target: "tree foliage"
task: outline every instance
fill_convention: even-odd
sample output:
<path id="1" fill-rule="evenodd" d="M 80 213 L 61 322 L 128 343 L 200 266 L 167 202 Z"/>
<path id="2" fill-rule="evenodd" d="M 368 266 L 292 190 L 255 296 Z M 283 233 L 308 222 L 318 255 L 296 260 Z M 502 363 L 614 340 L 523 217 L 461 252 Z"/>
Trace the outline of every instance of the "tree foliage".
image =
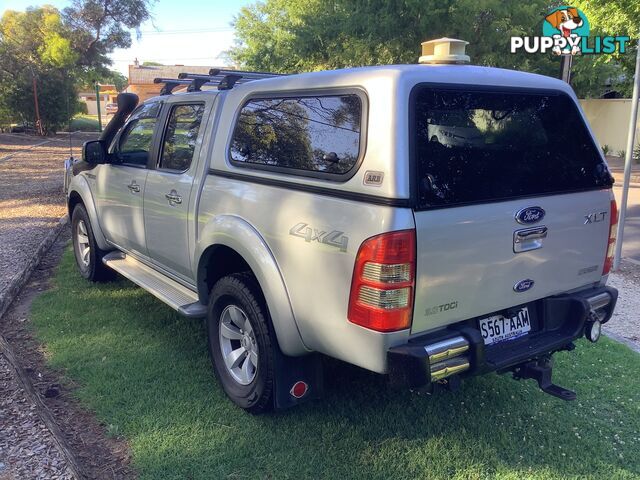
<path id="1" fill-rule="evenodd" d="M 117 87 L 124 88 L 123 76 L 108 69 L 110 62 L 107 55 L 116 48 L 128 48 L 131 44 L 130 29 L 137 29 L 142 22 L 150 18 L 150 0 L 74 0 L 70 6 L 61 12 L 52 6 L 31 7 L 22 12 L 7 10 L 0 20 L 0 110 L 5 118 L 9 117 L 14 121 L 34 121 L 33 79 L 36 78 L 41 118 L 45 130 L 53 130 L 66 123 L 68 117 L 78 111 L 77 87 L 99 81 L 106 83 L 115 83 Z"/>
<path id="2" fill-rule="evenodd" d="M 524 2 L 506 2 L 502 0 L 266 0 L 243 8 L 235 20 L 236 44 L 230 51 L 231 59 L 249 68 L 279 72 L 296 72 L 369 65 L 415 63 L 420 54 L 420 42 L 444 36 L 464 39 L 470 42 L 468 50 L 474 64 L 521 70 L 553 76 L 559 75 L 560 59 L 553 55 L 509 53 L 510 36 L 527 36 L 539 34 L 545 14 L 557 3 L 551 0 L 531 0 Z M 607 63 L 601 56 L 586 56 L 576 60 L 575 86 L 579 93 L 587 96 L 600 93 L 602 82 L 619 71 L 616 61 Z M 612 4 L 584 0 L 583 3 Z M 599 24 L 599 18 L 595 13 L 593 23 Z M 591 11 L 590 6 L 584 6 L 587 16 Z M 602 26 L 609 30 L 610 21 Z M 630 4 L 631 0 L 621 0 Z"/>

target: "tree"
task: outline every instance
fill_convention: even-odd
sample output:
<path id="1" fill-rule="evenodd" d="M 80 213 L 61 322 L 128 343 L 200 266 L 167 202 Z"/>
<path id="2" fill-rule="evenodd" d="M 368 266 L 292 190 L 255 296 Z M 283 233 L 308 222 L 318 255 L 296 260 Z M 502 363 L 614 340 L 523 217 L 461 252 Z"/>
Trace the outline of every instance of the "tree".
<path id="1" fill-rule="evenodd" d="M 65 23 L 73 32 L 72 45 L 75 51 L 79 53 L 79 66 L 99 69 L 111 63 L 107 56 L 116 48 L 129 48 L 131 44 L 131 38 L 130 29 L 138 29 L 143 22 L 151 18 L 150 8 L 151 0 L 73 0 L 71 6 L 64 9 L 62 13 Z"/>
<path id="2" fill-rule="evenodd" d="M 420 43 L 426 39 L 447 36 L 462 38 L 470 42 L 469 51 L 476 63 L 487 65 L 526 69 L 533 63 L 542 65 L 538 70 L 554 69 L 554 62 L 537 56 L 508 54 L 509 38 L 513 35 L 532 35 L 532 27 L 540 25 L 549 2 L 542 0 L 534 0 L 527 2 L 506 2 L 499 0 L 310 0 L 268 0 L 243 8 L 234 22 L 238 43 L 231 51 L 232 58 L 242 64 L 279 71 L 313 70 L 377 64 L 415 63 L 420 53 Z"/>
<path id="3" fill-rule="evenodd" d="M 40 8 L 31 8 L 24 12 L 7 11 L 0 20 L 0 109 L 14 113 L 14 119 L 25 121 L 33 120 L 35 116 L 33 86 L 34 78 L 38 85 L 41 118 L 44 129 L 56 128 L 66 121 L 69 112 L 74 113 L 77 109 L 75 92 L 72 81 L 65 72 L 73 69 L 77 58 L 68 39 L 69 32 L 57 10 L 49 6 Z"/>
<path id="4" fill-rule="evenodd" d="M 560 59 L 553 55 L 509 53 L 510 36 L 529 36 L 539 34 L 544 17 L 553 4 L 553 0 L 532 0 L 525 2 L 506 2 L 498 0 L 266 0 L 243 8 L 234 21 L 237 41 L 229 54 L 234 61 L 249 68 L 279 72 L 295 72 L 369 65 L 415 63 L 420 54 L 420 43 L 425 40 L 446 36 L 465 39 L 470 42 L 468 50 L 474 64 L 528 71 L 557 77 L 560 69 Z M 588 95 L 601 86 L 594 86 L 593 78 L 606 79 L 615 69 L 613 65 L 605 66 L 602 60 L 587 56 L 577 60 L 576 86 Z"/>
<path id="5" fill-rule="evenodd" d="M 637 49 L 638 44 L 637 40 L 640 27 L 640 9 L 636 0 L 612 0 L 606 1 L 578 0 L 573 3 L 583 11 L 589 20 L 592 33 L 596 35 L 628 36 L 636 41 L 632 42 Z M 591 59 L 601 76 L 610 82 L 613 88 L 627 96 L 631 96 L 632 84 L 635 67 L 635 49 L 630 47 L 626 54 L 601 55 Z M 594 73 L 587 70 L 584 75 L 579 75 L 580 80 L 588 77 Z M 577 59 L 580 61 L 584 62 L 584 59 Z"/>
<path id="6" fill-rule="evenodd" d="M 38 82 L 41 117 L 45 128 L 52 130 L 64 124 L 77 110 L 77 86 L 91 84 L 96 81 L 116 84 L 116 88 L 123 88 L 127 80 L 118 73 L 109 70 L 108 54 L 116 48 L 128 48 L 131 44 L 130 29 L 138 29 L 141 23 L 150 18 L 150 5 L 152 0 L 73 0 L 72 5 L 61 12 L 50 6 L 28 8 L 25 12 L 6 11 L 0 20 L 0 112 L 13 112 L 12 117 L 26 121 L 34 119 L 33 78 Z"/>

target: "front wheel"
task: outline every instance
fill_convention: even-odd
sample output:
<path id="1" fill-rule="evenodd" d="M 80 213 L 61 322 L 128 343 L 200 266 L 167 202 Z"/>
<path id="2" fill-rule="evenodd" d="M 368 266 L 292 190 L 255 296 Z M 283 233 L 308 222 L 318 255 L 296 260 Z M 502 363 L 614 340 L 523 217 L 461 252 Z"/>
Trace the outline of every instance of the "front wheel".
<path id="1" fill-rule="evenodd" d="M 71 223 L 72 233 L 72 239 L 76 263 L 81 275 L 86 279 L 94 282 L 109 279 L 112 275 L 112 271 L 102 263 L 102 258 L 106 252 L 99 248 L 95 239 L 89 217 L 85 208 L 82 204 L 78 204 L 73 210 Z"/>
<path id="2" fill-rule="evenodd" d="M 257 283 L 251 274 L 233 274 L 220 279 L 212 289 L 207 316 L 208 344 L 215 374 L 227 395 L 235 404 L 248 411 L 255 414 L 271 410 L 273 406 L 274 372 L 274 350 L 277 346 L 269 321 L 269 315 Z"/>

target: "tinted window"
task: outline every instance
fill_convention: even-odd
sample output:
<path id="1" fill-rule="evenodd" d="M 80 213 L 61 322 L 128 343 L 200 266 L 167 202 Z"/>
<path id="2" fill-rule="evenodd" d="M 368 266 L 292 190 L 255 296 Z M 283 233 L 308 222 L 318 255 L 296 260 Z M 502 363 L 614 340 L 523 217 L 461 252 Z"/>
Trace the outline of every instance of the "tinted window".
<path id="1" fill-rule="evenodd" d="M 451 205 L 556 193 L 609 186 L 611 179 L 574 103 L 568 96 L 520 93 L 472 92 L 423 88 L 415 97 L 415 150 L 418 172 L 420 207 Z"/>
<path id="2" fill-rule="evenodd" d="M 126 127 L 120 137 L 119 146 L 117 153 L 118 159 L 123 163 L 138 165 L 143 166 L 147 164 L 148 156 L 151 148 L 153 132 L 156 122 L 156 118 L 142 118 L 130 122 Z"/>
<path id="3" fill-rule="evenodd" d="M 181 171 L 186 171 L 190 166 L 194 153 L 196 143 L 204 109 L 204 104 L 192 104 L 190 105 L 177 105 L 172 108 L 169 118 L 165 134 L 159 168 Z"/>
<path id="4" fill-rule="evenodd" d="M 150 103 L 141 105 L 132 113 L 127 124 L 123 129 L 121 134 L 116 138 L 117 144 L 115 151 L 116 156 L 121 163 L 143 166 L 147 166 L 148 156 L 152 146 L 153 133 L 160 108 L 160 103 Z"/>
<path id="5" fill-rule="evenodd" d="M 261 99 L 251 100 L 242 108 L 234 133 L 231 148 L 232 161 L 272 167 L 278 169 L 287 169 L 317 172 L 331 174 L 344 174 L 353 168 L 359 157 L 362 108 L 360 97 L 354 95 Z"/>

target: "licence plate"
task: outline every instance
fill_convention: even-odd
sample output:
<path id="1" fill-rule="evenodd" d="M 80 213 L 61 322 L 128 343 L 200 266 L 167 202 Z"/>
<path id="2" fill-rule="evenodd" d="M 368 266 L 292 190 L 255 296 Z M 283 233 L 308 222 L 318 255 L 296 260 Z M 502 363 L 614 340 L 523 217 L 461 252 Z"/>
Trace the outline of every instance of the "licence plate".
<path id="1" fill-rule="evenodd" d="M 528 308 L 524 307 L 511 317 L 506 317 L 502 315 L 496 315 L 479 320 L 479 326 L 485 345 L 490 345 L 524 336 L 531 330 L 531 325 Z"/>

